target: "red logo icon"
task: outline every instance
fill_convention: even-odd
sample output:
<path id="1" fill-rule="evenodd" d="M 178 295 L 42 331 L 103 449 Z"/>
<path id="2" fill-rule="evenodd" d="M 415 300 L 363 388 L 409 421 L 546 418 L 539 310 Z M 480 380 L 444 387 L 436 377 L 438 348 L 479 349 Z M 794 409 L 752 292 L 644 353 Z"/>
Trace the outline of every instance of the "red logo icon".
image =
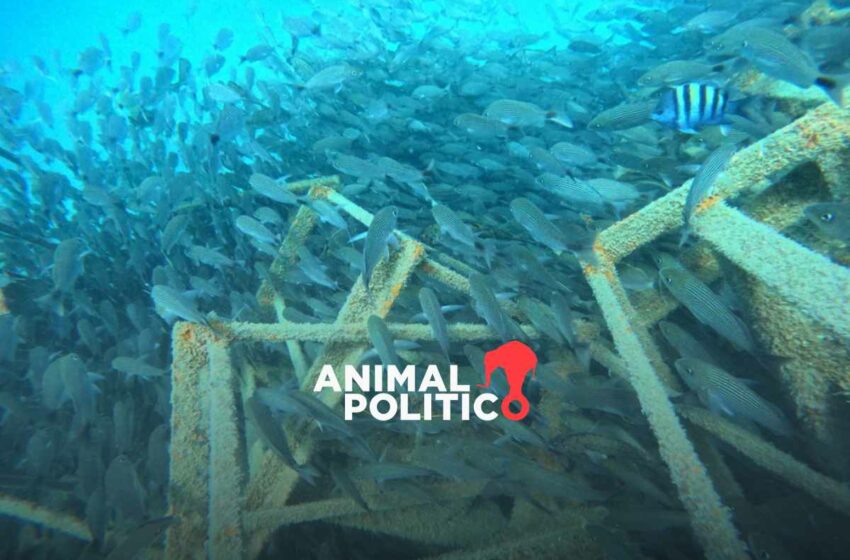
<path id="1" fill-rule="evenodd" d="M 514 421 L 519 421 L 525 418 L 530 410 L 529 402 L 522 392 L 522 386 L 527 375 L 530 371 L 533 379 L 535 375 L 538 360 L 534 351 L 522 342 L 514 340 L 506 343 L 495 349 L 486 353 L 484 358 L 485 374 L 485 383 L 477 386 L 485 388 L 490 386 L 493 371 L 500 367 L 505 373 L 508 386 L 508 393 L 504 398 L 501 406 L 502 414 L 507 418 Z M 518 402 L 520 409 L 516 414 L 510 408 L 510 403 Z"/>

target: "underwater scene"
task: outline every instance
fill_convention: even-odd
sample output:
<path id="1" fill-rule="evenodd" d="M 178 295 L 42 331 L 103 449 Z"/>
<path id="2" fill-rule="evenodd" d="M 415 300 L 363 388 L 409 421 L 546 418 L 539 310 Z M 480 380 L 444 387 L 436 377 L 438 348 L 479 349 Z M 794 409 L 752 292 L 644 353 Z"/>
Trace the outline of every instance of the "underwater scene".
<path id="1" fill-rule="evenodd" d="M 850 4 L 837 0 L 430 1 L 368 0 L 74 2 L 34 0 L 0 6 L 0 347 L 0 558 L 388 560 L 582 559 L 842 559 L 850 556 Z"/>

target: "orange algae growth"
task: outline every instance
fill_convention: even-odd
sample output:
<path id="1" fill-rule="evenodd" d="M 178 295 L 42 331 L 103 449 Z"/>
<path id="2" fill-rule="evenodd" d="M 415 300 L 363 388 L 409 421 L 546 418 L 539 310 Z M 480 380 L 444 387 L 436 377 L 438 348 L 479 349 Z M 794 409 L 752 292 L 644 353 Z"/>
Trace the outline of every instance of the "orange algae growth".
<path id="1" fill-rule="evenodd" d="M 707 197 L 697 204 L 695 211 L 697 212 L 701 212 L 711 207 L 721 200 L 720 196 L 714 195 Z"/>

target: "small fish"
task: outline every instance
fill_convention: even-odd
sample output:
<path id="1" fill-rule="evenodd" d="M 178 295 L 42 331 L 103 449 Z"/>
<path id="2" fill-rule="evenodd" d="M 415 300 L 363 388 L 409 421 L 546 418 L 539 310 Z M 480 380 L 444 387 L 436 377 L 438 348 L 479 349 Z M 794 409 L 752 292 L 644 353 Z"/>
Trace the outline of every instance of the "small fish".
<path id="1" fill-rule="evenodd" d="M 655 288 L 655 273 L 650 274 L 643 266 L 637 266 L 626 263 L 621 263 L 618 267 L 618 272 L 622 286 L 628 290 L 644 291 Z"/>
<path id="2" fill-rule="evenodd" d="M 541 210 L 532 202 L 525 198 L 516 198 L 510 204 L 510 210 L 515 220 L 537 241 L 545 245 L 558 255 L 567 250 L 568 243 L 562 231 L 549 221 Z"/>
<path id="3" fill-rule="evenodd" d="M 168 322 L 172 320 L 176 317 L 186 321 L 203 324 L 208 324 L 205 316 L 197 310 L 194 304 L 187 298 L 169 286 L 161 285 L 155 285 L 150 293 L 153 300 L 158 314 Z"/>
<path id="4" fill-rule="evenodd" d="M 365 511 L 369 512 L 370 508 L 360 492 L 355 485 L 346 470 L 337 466 L 332 466 L 330 469 L 330 474 L 337 486 L 347 494 Z"/>
<path id="5" fill-rule="evenodd" d="M 746 324 L 737 317 L 709 287 L 684 268 L 662 268 L 659 272 L 663 284 L 679 302 L 683 305 L 702 323 L 707 325 L 735 346 L 752 354 L 756 353 L 755 343 Z"/>
<path id="6" fill-rule="evenodd" d="M 549 148 L 549 152 L 562 163 L 566 165 L 582 167 L 587 167 L 591 166 L 597 162 L 597 157 L 593 150 L 584 146 L 568 142 L 562 141 L 553 145 Z"/>
<path id="7" fill-rule="evenodd" d="M 281 185 L 275 180 L 261 173 L 253 173 L 249 179 L 249 184 L 254 191 L 274 201 L 289 205 L 297 205 L 298 199 L 292 192 L 287 189 L 285 185 Z"/>
<path id="8" fill-rule="evenodd" d="M 157 541 L 172 524 L 178 521 L 178 517 L 168 516 L 146 521 L 133 529 L 127 535 L 110 553 L 105 560 L 131 560 L 135 558 L 142 552 Z"/>
<path id="9" fill-rule="evenodd" d="M 143 519 L 145 515 L 144 493 L 134 466 L 127 456 L 122 454 L 113 459 L 108 468 L 105 475 L 105 485 L 107 501 L 122 519 L 134 521 Z"/>
<path id="10" fill-rule="evenodd" d="M 547 111 L 532 103 L 509 99 L 500 99 L 490 103 L 483 113 L 486 118 L 498 121 L 510 127 L 543 127 L 548 119 L 557 119 L 559 115 L 552 111 Z M 568 128 L 572 128 L 572 123 L 562 119 L 563 125 Z"/>
<path id="11" fill-rule="evenodd" d="M 318 285 L 332 289 L 338 289 L 338 283 L 328 276 L 326 268 L 319 259 L 312 254 L 307 247 L 302 245 L 298 248 L 297 252 L 299 260 L 298 263 L 299 270 L 311 281 Z"/>
<path id="12" fill-rule="evenodd" d="M 677 324 L 667 321 L 659 321 L 658 325 L 661 332 L 665 339 L 676 351 L 680 357 L 696 358 L 707 363 L 715 363 L 716 361 L 711 354 L 700 342 L 684 329 Z"/>
<path id="13" fill-rule="evenodd" d="M 240 64 L 246 62 L 256 62 L 264 60 L 274 53 L 274 47 L 262 44 L 261 45 L 257 45 L 249 49 L 244 55 L 240 57 Z"/>
<path id="14" fill-rule="evenodd" d="M 236 103 L 242 100 L 242 96 L 238 92 L 224 84 L 218 83 L 213 83 L 205 88 L 205 92 L 208 97 L 214 101 L 221 103 L 229 104 Z"/>
<path id="15" fill-rule="evenodd" d="M 826 236 L 840 241 L 846 244 L 850 244 L 850 203 L 830 202 L 812 204 L 805 208 L 804 214 L 808 220 L 815 224 L 820 232 Z"/>
<path id="16" fill-rule="evenodd" d="M 190 217 L 186 214 L 178 214 L 170 219 L 162 230 L 160 238 L 160 248 L 164 254 L 168 254 L 183 236 L 190 222 Z"/>
<path id="17" fill-rule="evenodd" d="M 677 28 L 674 32 L 683 30 L 696 31 L 704 34 L 713 33 L 718 31 L 728 24 L 734 21 L 738 16 L 737 12 L 721 10 L 708 10 L 693 17 L 684 24 L 681 28 Z"/>
<path id="18" fill-rule="evenodd" d="M 697 205 L 710 194 L 716 180 L 722 173 L 737 150 L 735 144 L 728 144 L 720 147 L 708 156 L 694 177 L 688 191 L 683 211 L 683 231 L 679 246 L 683 246 L 690 235 L 690 219 Z"/>
<path id="19" fill-rule="evenodd" d="M 374 215 L 366 236 L 363 253 L 363 280 L 365 288 L 369 290 L 369 283 L 374 268 L 387 253 L 390 236 L 397 225 L 398 209 L 392 205 L 380 210 Z"/>
<path id="20" fill-rule="evenodd" d="M 515 339 L 523 340 L 526 338 L 523 332 L 502 308 L 495 294 L 491 288 L 492 282 L 483 275 L 478 273 L 474 273 L 469 276 L 470 294 L 473 300 L 475 311 L 481 317 L 503 342 Z"/>
<path id="21" fill-rule="evenodd" d="M 196 245 L 192 245 L 187 248 L 186 256 L 197 263 L 200 263 L 219 268 L 222 267 L 228 267 L 236 265 L 235 261 L 213 249 L 204 246 Z"/>
<path id="22" fill-rule="evenodd" d="M 309 206 L 317 213 L 320 221 L 331 225 L 341 230 L 348 230 L 348 225 L 345 219 L 342 215 L 333 205 L 322 199 L 309 201 Z"/>
<path id="23" fill-rule="evenodd" d="M 727 112 L 732 113 L 735 109 L 735 103 L 729 100 L 729 94 L 726 90 L 709 84 L 699 83 L 686 83 L 665 90 L 661 97 L 655 110 L 652 114 L 652 119 L 664 125 L 686 133 L 693 134 L 697 133 L 700 128 L 711 125 L 719 125 L 727 123 L 725 116 Z"/>
<path id="24" fill-rule="evenodd" d="M 70 396 L 66 391 L 64 378 L 84 374 L 86 366 L 77 354 L 72 353 L 61 356 L 50 363 L 45 370 L 41 378 L 41 403 L 50 410 L 58 410 L 67 400 Z"/>
<path id="25" fill-rule="evenodd" d="M 609 204 L 601 193 L 588 182 L 568 176 L 562 176 L 551 173 L 543 173 L 536 179 L 536 183 L 546 191 L 558 197 L 569 207 L 577 211 L 590 213 L 596 216 L 603 216 L 608 212 Z"/>
<path id="26" fill-rule="evenodd" d="M 311 484 L 315 484 L 315 479 L 319 473 L 309 465 L 298 465 L 292 454 L 285 434 L 278 423 L 270 413 L 267 406 L 262 402 L 259 396 L 255 394 L 248 398 L 246 405 L 246 415 L 255 427 L 263 442 L 278 455 L 285 464 L 294 470 L 306 481 Z"/>
<path id="27" fill-rule="evenodd" d="M 68 358 L 79 364 L 73 367 L 61 367 L 61 377 L 67 394 L 71 399 L 75 410 L 74 427 L 71 431 L 79 434 L 79 430 L 93 422 L 96 414 L 96 395 L 99 391 L 93 382 L 98 378 L 86 372 L 84 364 L 78 357 L 74 359 L 75 354 L 71 354 Z"/>
<path id="28" fill-rule="evenodd" d="M 671 60 L 663 63 L 653 68 L 642 75 L 638 80 L 638 84 L 645 87 L 653 86 L 676 85 L 689 82 L 703 78 L 717 72 L 722 72 L 725 67 L 721 64 L 711 65 L 696 61 L 680 60 Z"/>
<path id="29" fill-rule="evenodd" d="M 213 44 L 214 49 L 218 51 L 226 50 L 232 43 L 234 39 L 234 35 L 233 31 L 227 28 L 223 28 L 218 31 L 215 40 Z"/>
<path id="30" fill-rule="evenodd" d="M 129 378 L 138 378 L 146 381 L 162 377 L 166 372 L 165 370 L 152 366 L 137 358 L 121 356 L 113 359 L 111 363 L 112 368 L 124 374 Z"/>
<path id="31" fill-rule="evenodd" d="M 133 12 L 128 16 L 124 25 L 121 30 L 121 34 L 125 36 L 136 31 L 140 28 L 142 21 L 142 15 L 138 12 Z"/>
<path id="32" fill-rule="evenodd" d="M 814 85 L 820 88 L 840 107 L 842 103 L 843 90 L 850 80 L 849 75 L 833 76 L 822 74 L 810 56 L 794 44 L 781 33 L 765 28 L 755 27 L 747 31 L 741 47 L 740 54 L 767 75 L 786 81 L 803 88 L 807 88 Z"/>
<path id="33" fill-rule="evenodd" d="M 84 272 L 83 258 L 87 252 L 85 243 L 81 239 L 75 238 L 64 240 L 57 245 L 53 255 L 53 264 L 52 277 L 55 291 L 61 293 L 70 293 L 73 289 L 78 279 Z"/>
<path id="34" fill-rule="evenodd" d="M 613 107 L 602 112 L 597 115 L 588 123 L 587 128 L 595 130 L 605 129 L 612 130 L 623 130 L 639 126 L 645 124 L 650 121 L 657 103 L 657 101 L 646 101 L 624 104 Z"/>
<path id="35" fill-rule="evenodd" d="M 255 218 L 245 215 L 241 215 L 236 218 L 235 224 L 238 230 L 243 233 L 260 242 L 272 244 L 278 241 L 278 237 Z"/>
<path id="36" fill-rule="evenodd" d="M 339 89 L 345 81 L 359 77 L 363 73 L 361 69 L 345 64 L 341 64 L 328 67 L 316 73 L 303 85 L 303 89 L 310 91 L 315 91 L 334 88 Z"/>
<path id="37" fill-rule="evenodd" d="M 744 382 L 720 368 L 695 358 L 681 358 L 674 363 L 680 376 L 689 388 L 697 393 L 704 405 L 716 413 L 720 412 L 734 418 L 740 417 L 754 422 L 779 436 L 790 436 L 793 429 L 782 411 L 751 390 Z"/>
<path id="38" fill-rule="evenodd" d="M 448 326 L 441 309 L 439 301 L 434 291 L 427 286 L 419 290 L 419 299 L 421 308 L 427 319 L 433 334 L 439 345 L 445 357 L 449 359 L 449 345 Z"/>
<path id="39" fill-rule="evenodd" d="M 517 302 L 520 309 L 525 315 L 530 323 L 540 332 L 548 336 L 558 344 L 563 344 L 564 340 L 557 326 L 554 315 L 550 309 L 540 302 L 531 299 L 525 296 L 521 296 Z"/>
<path id="40" fill-rule="evenodd" d="M 470 227 L 462 221 L 458 215 L 452 210 L 446 206 L 439 204 L 435 204 L 431 209 L 432 214 L 440 229 L 441 233 L 446 234 L 456 241 L 471 248 L 475 248 L 476 239 L 474 233 Z"/>
<path id="41" fill-rule="evenodd" d="M 397 367 L 401 363 L 395 349 L 393 337 L 385 323 L 381 318 L 375 315 L 371 315 L 367 321 L 367 329 L 368 337 L 378 353 L 384 366 L 396 365 Z"/>
<path id="42" fill-rule="evenodd" d="M 508 135 L 508 127 L 502 121 L 472 113 L 464 113 L 459 115 L 453 120 L 453 124 L 464 131 L 468 135 L 472 138 L 483 141 L 492 140 L 504 137 Z"/>

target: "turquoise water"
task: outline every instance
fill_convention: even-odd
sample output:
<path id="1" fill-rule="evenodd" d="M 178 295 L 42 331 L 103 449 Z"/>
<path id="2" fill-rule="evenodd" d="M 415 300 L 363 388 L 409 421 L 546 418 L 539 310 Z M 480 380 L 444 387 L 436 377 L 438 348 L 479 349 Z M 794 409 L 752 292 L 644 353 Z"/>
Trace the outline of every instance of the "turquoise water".
<path id="1" fill-rule="evenodd" d="M 305 559 L 570 558 L 842 558 L 847 548 L 850 452 L 846 445 L 849 348 L 842 318 L 792 306 L 823 284 L 849 285 L 850 187 L 829 157 L 788 170 L 775 162 L 798 159 L 795 150 L 830 150 L 847 138 L 843 91 L 850 74 L 850 18 L 820 2 L 643 1 L 576 5 L 572 2 L 144 2 L 130 9 L 92 0 L 77 3 L 3 2 L 0 10 L 0 289 L 0 558 L 248 557 Z M 794 288 L 772 286 L 737 247 L 723 246 L 707 217 L 731 191 L 729 206 L 780 231 L 737 230 L 727 235 L 768 256 L 782 234 L 801 262 L 814 263 Z M 740 182 L 751 167 L 769 166 L 770 189 L 755 196 Z M 783 151 L 773 155 L 765 138 L 782 138 Z M 824 304 L 839 309 L 847 302 L 824 293 Z M 221 30 L 232 32 L 232 43 L 215 45 Z"/>

